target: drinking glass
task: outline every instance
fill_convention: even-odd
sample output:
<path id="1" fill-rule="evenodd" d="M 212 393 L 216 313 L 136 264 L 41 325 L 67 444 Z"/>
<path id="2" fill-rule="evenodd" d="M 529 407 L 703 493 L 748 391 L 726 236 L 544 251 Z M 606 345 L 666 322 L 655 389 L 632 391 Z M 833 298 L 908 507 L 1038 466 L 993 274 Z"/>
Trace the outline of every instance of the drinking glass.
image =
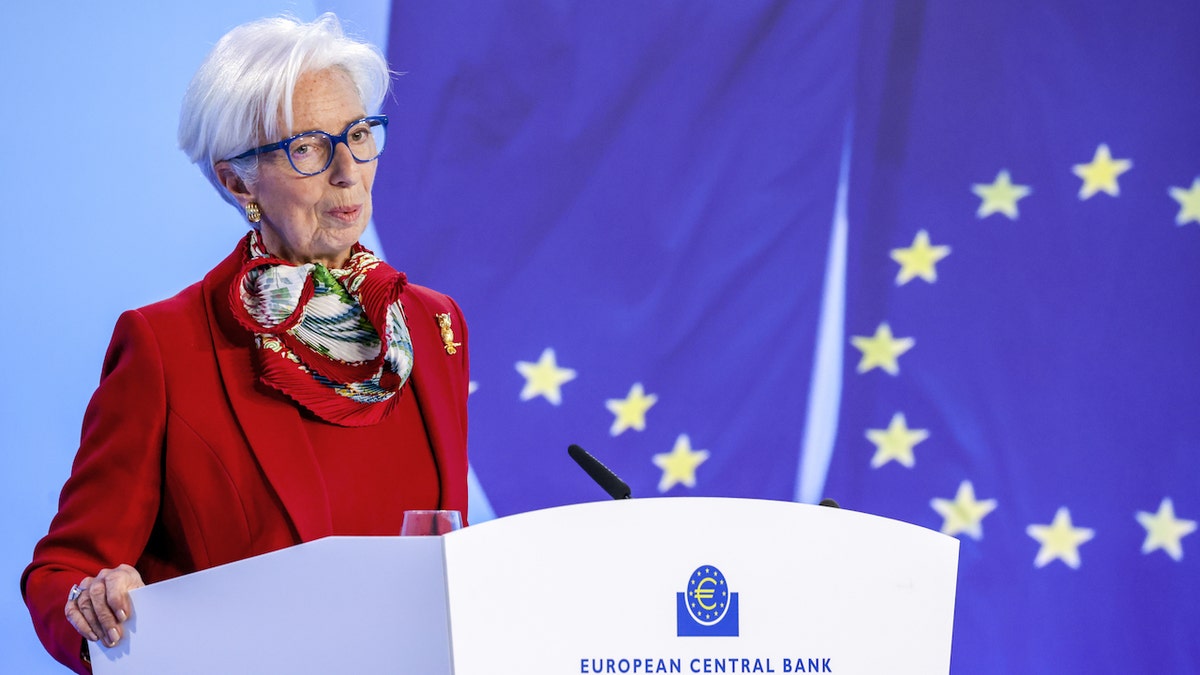
<path id="1" fill-rule="evenodd" d="M 400 536 L 437 536 L 462 528 L 462 520 L 461 513 L 456 510 L 409 510 L 404 512 Z"/>

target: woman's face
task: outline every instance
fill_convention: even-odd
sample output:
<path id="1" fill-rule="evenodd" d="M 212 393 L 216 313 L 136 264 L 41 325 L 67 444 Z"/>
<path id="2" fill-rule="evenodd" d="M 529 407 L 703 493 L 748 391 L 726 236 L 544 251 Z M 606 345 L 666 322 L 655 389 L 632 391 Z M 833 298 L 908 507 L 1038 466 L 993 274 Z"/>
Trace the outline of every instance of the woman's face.
<path id="1" fill-rule="evenodd" d="M 357 242 L 367 225 L 372 213 L 372 189 L 377 162 L 357 163 L 344 143 L 335 145 L 333 161 L 325 172 L 312 176 L 301 175 L 292 168 L 283 149 L 261 155 L 258 180 L 245 188 L 249 201 L 258 202 L 262 215 L 260 229 L 263 242 L 270 253 L 295 263 L 319 262 L 329 267 L 340 267 L 346 262 L 353 244 Z M 297 82 L 293 98 L 294 133 L 319 130 L 336 135 L 342 133 L 348 124 L 366 115 L 352 80 L 342 69 L 332 68 L 303 74 Z"/>

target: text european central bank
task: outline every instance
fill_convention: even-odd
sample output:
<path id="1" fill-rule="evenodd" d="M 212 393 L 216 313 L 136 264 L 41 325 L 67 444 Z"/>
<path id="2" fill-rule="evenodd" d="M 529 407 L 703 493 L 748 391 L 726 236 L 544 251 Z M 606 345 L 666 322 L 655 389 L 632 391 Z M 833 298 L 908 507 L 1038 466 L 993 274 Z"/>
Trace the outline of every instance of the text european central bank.
<path id="1" fill-rule="evenodd" d="M 681 658 L 661 658 L 581 659 L 579 673 L 768 673 L 834 673 L 830 658 L 785 658 L 774 660 L 770 658 L 696 658 L 686 660 Z"/>
<path id="2" fill-rule="evenodd" d="M 763 673 L 833 673 L 832 658 L 807 658 L 690 656 L 686 657 L 594 658 L 580 658 L 579 673 Z M 740 636 L 739 593 L 731 591 L 724 573 L 714 565 L 701 565 L 689 576 L 684 590 L 676 593 L 676 636 L 681 638 L 712 637 L 736 638 Z"/>

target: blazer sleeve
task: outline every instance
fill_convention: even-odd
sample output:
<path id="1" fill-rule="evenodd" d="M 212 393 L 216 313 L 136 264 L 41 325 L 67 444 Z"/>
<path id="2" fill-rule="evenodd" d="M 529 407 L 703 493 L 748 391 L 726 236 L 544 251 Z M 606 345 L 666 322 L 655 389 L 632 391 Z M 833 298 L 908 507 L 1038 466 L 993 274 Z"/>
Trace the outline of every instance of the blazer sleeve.
<path id="1" fill-rule="evenodd" d="M 40 640 L 53 657 L 78 673 L 90 673 L 90 667 L 81 658 L 81 637 L 66 620 L 64 610 L 70 587 L 84 578 L 126 562 L 136 566 L 149 539 L 158 512 L 162 481 L 162 449 L 167 410 L 162 361 L 156 338 L 145 318 L 135 309 L 120 316 L 104 361 L 100 382 L 85 412 L 79 449 L 59 500 L 59 509 L 45 537 L 35 547 L 33 559 L 21 578 L 21 589 Z"/>

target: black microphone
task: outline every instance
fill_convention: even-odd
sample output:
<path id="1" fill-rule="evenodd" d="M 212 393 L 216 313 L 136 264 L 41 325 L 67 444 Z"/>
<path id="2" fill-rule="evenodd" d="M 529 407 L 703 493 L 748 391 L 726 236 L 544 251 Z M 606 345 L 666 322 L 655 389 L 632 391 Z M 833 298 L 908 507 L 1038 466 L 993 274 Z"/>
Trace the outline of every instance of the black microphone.
<path id="1" fill-rule="evenodd" d="M 836 508 L 840 508 L 840 506 L 836 500 L 827 497 L 821 500 L 818 505 L 822 506 Z"/>
<path id="2" fill-rule="evenodd" d="M 568 448 L 568 453 L 591 478 L 598 484 L 614 499 L 631 499 L 631 491 L 628 485 L 613 472 L 578 445 L 572 444 Z"/>

